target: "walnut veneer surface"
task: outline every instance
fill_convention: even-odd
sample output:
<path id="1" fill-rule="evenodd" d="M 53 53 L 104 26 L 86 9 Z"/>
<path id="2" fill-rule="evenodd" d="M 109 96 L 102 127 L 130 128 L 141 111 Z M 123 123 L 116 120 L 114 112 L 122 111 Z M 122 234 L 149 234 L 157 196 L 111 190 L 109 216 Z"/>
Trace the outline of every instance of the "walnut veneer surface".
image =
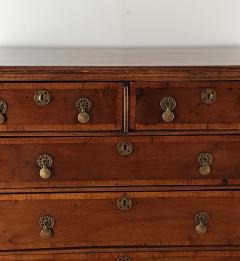
<path id="1" fill-rule="evenodd" d="M 240 167 L 240 47 L 222 48 L 135 48 L 116 49 L 112 48 L 58 49 L 0 49 L 0 214 L 0 260 L 7 261 L 16 260 L 43 261 L 62 260 L 101 260 L 132 261 L 139 260 L 186 261 L 194 259 L 198 261 L 237 261 L 240 257 L 239 203 Z"/>

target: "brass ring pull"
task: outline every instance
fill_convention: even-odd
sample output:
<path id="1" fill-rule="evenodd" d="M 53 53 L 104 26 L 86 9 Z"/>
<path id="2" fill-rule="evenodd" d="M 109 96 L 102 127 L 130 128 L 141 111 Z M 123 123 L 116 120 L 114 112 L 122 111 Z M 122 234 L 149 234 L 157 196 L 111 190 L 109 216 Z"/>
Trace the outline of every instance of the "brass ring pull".
<path id="1" fill-rule="evenodd" d="M 37 90 L 34 95 L 34 99 L 37 105 L 41 106 L 45 106 L 49 104 L 51 100 L 51 97 L 49 92 L 45 90 Z"/>
<path id="2" fill-rule="evenodd" d="M 117 201 L 117 206 L 119 210 L 123 211 L 127 211 L 131 209 L 133 205 L 133 203 L 132 199 L 127 196 L 124 196 L 120 198 Z"/>
<path id="3" fill-rule="evenodd" d="M 215 103 L 217 95 L 215 90 L 213 89 L 205 88 L 207 89 L 203 89 L 201 93 L 201 99 L 203 103 L 207 104 L 211 104 Z"/>
<path id="4" fill-rule="evenodd" d="M 116 260 L 119 261 L 131 261 L 132 259 L 130 257 L 126 256 L 122 257 L 120 257 Z"/>
<path id="5" fill-rule="evenodd" d="M 0 100 L 0 124 L 3 124 L 5 121 L 5 114 L 7 110 L 7 104 L 4 100 Z"/>
<path id="6" fill-rule="evenodd" d="M 90 112 L 92 107 L 92 103 L 91 103 L 90 99 L 89 99 L 85 97 L 80 97 L 76 102 L 75 106 L 78 112 L 78 120 L 79 122 L 84 124 L 88 122 L 90 118 L 89 113 Z"/>
<path id="7" fill-rule="evenodd" d="M 196 233 L 202 235 L 207 233 L 207 225 L 209 222 L 209 216 L 207 212 L 198 212 L 195 216 L 194 218 L 195 220 L 196 225 L 195 229 Z"/>
<path id="8" fill-rule="evenodd" d="M 42 216 L 39 221 L 39 224 L 42 229 L 40 233 L 40 237 L 43 239 L 48 239 L 52 237 L 53 233 L 53 231 L 52 230 L 55 225 L 55 220 L 52 216 L 46 215 L 48 216 Z"/>
<path id="9" fill-rule="evenodd" d="M 52 174 L 50 168 L 53 164 L 53 157 L 51 155 L 44 153 L 45 154 L 40 154 L 37 158 L 37 164 L 40 168 L 40 170 L 39 174 L 41 178 L 46 179 L 50 178 Z"/>
<path id="10" fill-rule="evenodd" d="M 117 145 L 117 150 L 119 154 L 119 155 L 124 156 L 130 156 L 128 155 L 132 154 L 133 150 L 133 144 L 129 141 L 120 141 Z"/>
<path id="11" fill-rule="evenodd" d="M 213 161 L 213 155 L 211 153 L 207 152 L 203 152 L 199 154 L 197 160 L 200 166 L 199 169 L 199 173 L 204 176 L 209 175 L 211 172 L 210 164 L 211 165 Z"/>
<path id="12" fill-rule="evenodd" d="M 175 117 L 173 111 L 176 107 L 176 102 L 174 98 L 170 97 L 164 97 L 160 102 L 160 106 L 163 111 L 162 118 L 164 122 L 168 123 L 173 122 L 173 121 Z"/>

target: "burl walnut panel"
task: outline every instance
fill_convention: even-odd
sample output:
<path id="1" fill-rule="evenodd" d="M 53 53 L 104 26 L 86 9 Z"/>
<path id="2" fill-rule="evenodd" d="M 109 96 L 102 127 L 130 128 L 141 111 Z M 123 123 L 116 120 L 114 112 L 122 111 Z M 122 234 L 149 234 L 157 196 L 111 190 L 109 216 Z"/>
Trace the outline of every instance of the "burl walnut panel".
<path id="1" fill-rule="evenodd" d="M 226 81 L 218 82 L 214 81 L 198 82 L 137 82 L 131 84 L 131 128 L 135 130 L 184 130 L 191 129 L 200 130 L 240 129 L 240 81 Z M 162 115 L 163 111 L 160 106 L 160 101 L 165 97 L 171 97 L 175 99 L 177 105 L 173 111 L 175 115 L 175 119 L 170 123 L 163 122 Z M 208 88 L 212 89 L 216 91 L 216 101 L 211 104 L 206 104 L 201 101 L 201 91 Z"/>
<path id="2" fill-rule="evenodd" d="M 123 90 L 122 83 L 110 82 L 80 82 L 76 83 L 0 83 L 0 99 L 6 101 L 8 105 L 6 116 L 6 120 L 4 124 L 0 126 L 0 131 L 72 131 L 77 130 L 81 131 L 112 130 L 121 130 L 122 126 Z M 85 124 L 78 122 L 78 112 L 75 106 L 76 100 L 81 97 L 85 97 L 91 100 L 92 105 L 89 122 Z M 51 102 L 45 106 L 38 106 L 34 100 L 34 95 L 36 91 L 41 89 L 49 91 L 51 98 Z"/>
<path id="3" fill-rule="evenodd" d="M 221 246 L 227 245 L 240 246 L 240 231 L 239 224 L 240 212 L 239 208 L 240 200 L 240 192 L 226 191 L 200 192 L 136 192 L 122 193 L 118 192 L 106 193 L 91 193 L 25 194 L 0 195 L 0 238 L 1 250 L 26 249 L 43 249 L 48 248 L 106 246 L 110 247 L 127 246 Z M 40 239 L 40 230 L 39 219 L 45 215 L 49 215 L 55 218 L 55 225 L 53 229 L 53 236 L 49 239 Z M 202 235 L 197 234 L 195 230 L 196 224 L 193 216 L 200 211 L 205 211 L 210 216 L 206 234 Z M 117 200 L 124 195 L 132 199 L 133 204 L 132 208 L 126 211 L 120 210 L 117 206 Z"/>

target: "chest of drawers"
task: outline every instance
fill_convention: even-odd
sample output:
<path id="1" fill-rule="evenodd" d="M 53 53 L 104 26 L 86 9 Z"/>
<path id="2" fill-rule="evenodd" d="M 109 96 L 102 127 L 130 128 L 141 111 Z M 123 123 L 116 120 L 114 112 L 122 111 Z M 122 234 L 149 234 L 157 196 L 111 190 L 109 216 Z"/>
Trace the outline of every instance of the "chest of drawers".
<path id="1" fill-rule="evenodd" d="M 237 261 L 240 257 L 239 203 L 240 199 L 240 48 L 194 49 L 154 49 L 70 49 L 34 50 L 0 49 L 0 88 L 0 260 L 59 261 L 65 260 L 132 261 L 140 260 L 185 261 L 196 259 L 196 261 Z"/>

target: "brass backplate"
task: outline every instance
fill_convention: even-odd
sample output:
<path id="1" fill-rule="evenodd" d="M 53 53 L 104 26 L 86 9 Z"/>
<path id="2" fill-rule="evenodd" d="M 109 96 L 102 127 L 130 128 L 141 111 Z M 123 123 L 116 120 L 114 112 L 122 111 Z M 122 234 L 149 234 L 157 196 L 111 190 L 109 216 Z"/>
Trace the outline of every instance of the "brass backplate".
<path id="1" fill-rule="evenodd" d="M 212 153 L 206 152 L 203 152 L 199 153 L 199 154 L 197 159 L 200 166 L 208 165 L 209 166 L 211 165 L 213 161 L 213 157 Z"/>
<path id="2" fill-rule="evenodd" d="M 7 108 L 7 104 L 4 100 L 0 100 L 0 113 L 4 114 L 5 112 L 6 114 Z"/>
<path id="3" fill-rule="evenodd" d="M 117 205 L 118 209 L 123 210 L 121 211 L 126 211 L 131 209 L 133 205 L 133 203 L 132 199 L 127 196 L 124 196 L 120 198 L 117 201 Z"/>
<path id="4" fill-rule="evenodd" d="M 50 155 L 46 153 L 42 153 L 44 154 L 40 154 L 37 158 L 37 165 L 41 168 L 43 168 L 45 166 L 49 168 L 52 166 L 53 162 L 53 157 Z"/>
<path id="5" fill-rule="evenodd" d="M 176 107 L 176 102 L 174 98 L 170 97 L 164 97 L 160 102 L 160 108 L 161 106 L 162 110 L 166 111 L 167 110 L 173 111 Z"/>
<path id="6" fill-rule="evenodd" d="M 54 226 L 55 224 L 55 220 L 52 216 L 46 215 L 44 216 L 43 216 L 39 219 L 39 223 L 40 227 L 44 229 L 47 229 L 51 230 Z"/>
<path id="7" fill-rule="evenodd" d="M 125 156 L 130 156 L 128 155 L 132 154 L 133 150 L 133 144 L 129 141 L 120 141 L 117 146 L 117 150 L 120 155 Z"/>
<path id="8" fill-rule="evenodd" d="M 210 104 L 215 103 L 217 95 L 215 90 L 214 89 L 206 88 L 207 89 L 203 89 L 201 93 L 201 98 L 202 102 L 206 104 Z"/>
<path id="9" fill-rule="evenodd" d="M 45 106 L 49 104 L 51 100 L 51 97 L 49 92 L 45 90 L 37 90 L 34 95 L 34 99 L 37 105 L 41 106 Z"/>
<path id="10" fill-rule="evenodd" d="M 201 212 L 196 213 L 194 219 L 195 219 L 195 223 L 198 224 L 202 224 L 207 225 L 209 221 L 209 215 L 208 213 L 204 211 L 199 211 Z"/>
<path id="11" fill-rule="evenodd" d="M 92 107 L 92 103 L 90 99 L 85 97 L 81 97 L 78 99 L 77 100 L 75 104 L 75 106 L 78 112 L 90 112 Z"/>

